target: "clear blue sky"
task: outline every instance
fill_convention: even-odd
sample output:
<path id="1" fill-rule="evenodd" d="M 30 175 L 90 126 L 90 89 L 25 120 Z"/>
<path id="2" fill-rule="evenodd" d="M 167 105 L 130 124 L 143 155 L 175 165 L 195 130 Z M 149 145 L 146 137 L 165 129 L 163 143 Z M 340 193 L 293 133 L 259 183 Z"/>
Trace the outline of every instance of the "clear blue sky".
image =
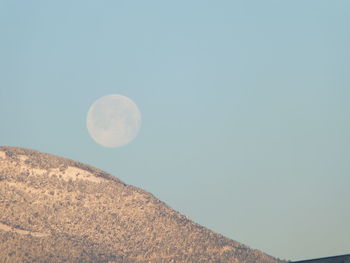
<path id="1" fill-rule="evenodd" d="M 292 260 L 350 253 L 350 42 L 350 0 L 241 1 L 30 1 L 0 0 L 0 145 L 11 145 L 35 149 L 79 160 L 107 171 L 128 183 L 145 189 L 195 221 L 226 236 L 278 257 Z M 114 93 L 129 96 L 139 106 L 143 120 L 139 136 L 130 144 L 120 148 L 110 149 L 101 147 L 89 137 L 85 121 L 88 108 L 99 97 Z"/>

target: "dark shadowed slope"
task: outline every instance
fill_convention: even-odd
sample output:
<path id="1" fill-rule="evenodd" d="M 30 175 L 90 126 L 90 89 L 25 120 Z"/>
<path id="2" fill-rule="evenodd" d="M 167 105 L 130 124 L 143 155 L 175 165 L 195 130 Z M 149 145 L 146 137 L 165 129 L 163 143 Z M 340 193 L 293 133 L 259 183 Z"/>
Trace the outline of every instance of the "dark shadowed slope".
<path id="1" fill-rule="evenodd" d="M 103 171 L 71 160 L 31 150 L 13 147 L 0 147 L 0 262 L 149 262 L 182 262 L 186 263 L 217 262 L 277 263 L 279 261 L 259 251 L 250 249 L 239 243 L 226 238 L 195 223 L 172 209 L 149 193 L 124 183 Z"/>

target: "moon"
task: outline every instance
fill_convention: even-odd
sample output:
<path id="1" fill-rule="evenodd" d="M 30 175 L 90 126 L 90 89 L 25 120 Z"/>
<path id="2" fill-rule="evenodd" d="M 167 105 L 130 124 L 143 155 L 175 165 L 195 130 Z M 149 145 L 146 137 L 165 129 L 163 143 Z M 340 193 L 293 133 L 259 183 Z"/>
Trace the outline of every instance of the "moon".
<path id="1" fill-rule="evenodd" d="M 136 104 L 129 98 L 125 96 L 117 94 L 112 94 L 110 95 L 104 96 L 96 100 L 90 107 L 87 114 L 87 128 L 90 135 L 97 143 L 105 147 L 113 148 L 114 147 L 119 147 L 127 144 L 133 140 L 137 135 L 141 125 L 141 114 Z"/>

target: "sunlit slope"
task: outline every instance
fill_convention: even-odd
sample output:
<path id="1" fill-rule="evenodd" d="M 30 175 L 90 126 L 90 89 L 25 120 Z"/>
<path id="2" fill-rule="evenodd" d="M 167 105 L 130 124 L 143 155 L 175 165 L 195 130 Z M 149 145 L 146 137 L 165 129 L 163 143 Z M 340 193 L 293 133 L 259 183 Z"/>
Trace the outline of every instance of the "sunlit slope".
<path id="1" fill-rule="evenodd" d="M 67 159 L 31 150 L 13 147 L 0 147 L 0 262 L 187 262 L 226 262 L 273 263 L 279 261 L 263 253 L 226 238 L 197 224 L 175 211 L 146 191 L 125 184 L 116 178 L 98 169 Z"/>

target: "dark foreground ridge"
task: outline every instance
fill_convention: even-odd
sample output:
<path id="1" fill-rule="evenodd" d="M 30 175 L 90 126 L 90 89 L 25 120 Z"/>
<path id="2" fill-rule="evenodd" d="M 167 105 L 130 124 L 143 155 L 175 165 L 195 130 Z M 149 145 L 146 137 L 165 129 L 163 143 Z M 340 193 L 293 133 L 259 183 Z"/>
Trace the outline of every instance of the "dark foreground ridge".
<path id="1" fill-rule="evenodd" d="M 193 222 L 186 217 L 175 211 L 149 193 L 138 188 L 126 184 L 105 172 L 90 166 L 64 158 L 31 150 L 14 147 L 0 147 L 0 262 L 90 262 L 159 263 L 163 262 L 192 263 L 210 262 L 221 263 L 277 263 L 281 261 L 211 231 Z"/>
<path id="2" fill-rule="evenodd" d="M 347 255 L 340 255 L 336 256 L 319 258 L 313 259 L 304 260 L 298 261 L 294 261 L 290 263 L 350 263 L 350 254 L 345 254 Z"/>

